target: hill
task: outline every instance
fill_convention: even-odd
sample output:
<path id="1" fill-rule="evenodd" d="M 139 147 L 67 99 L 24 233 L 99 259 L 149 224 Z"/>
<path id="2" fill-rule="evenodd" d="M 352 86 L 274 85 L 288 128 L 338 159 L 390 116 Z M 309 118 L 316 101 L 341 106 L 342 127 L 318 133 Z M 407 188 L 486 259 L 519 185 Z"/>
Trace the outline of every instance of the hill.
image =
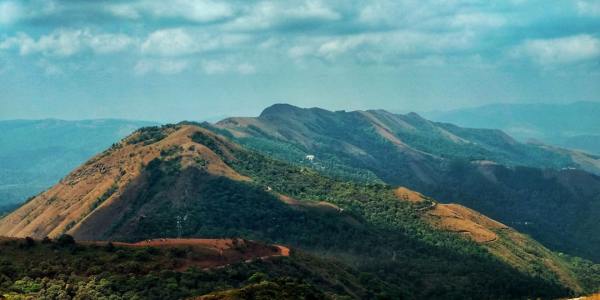
<path id="1" fill-rule="evenodd" d="M 9 209 L 15 204 L 23 203 L 27 198 L 35 195 L 53 185 L 70 171 L 95 154 L 103 150 L 132 132 L 137 128 L 154 124 L 149 122 L 124 120 L 100 120 L 70 121 L 48 119 L 44 120 L 16 120 L 0 121 L 0 176 L 0 213 L 3 207 Z"/>
<path id="2" fill-rule="evenodd" d="M 463 126 L 477 128 L 495 128 L 500 129 L 522 140 L 528 140 L 533 139 L 542 141 L 546 143 L 568 148 L 581 150 L 595 154 L 600 154 L 600 121 L 598 117 L 600 113 L 600 103 L 594 102 L 576 102 L 569 104 L 496 104 L 479 107 L 441 112 L 435 112 L 427 113 L 426 116 L 434 120 L 453 123 Z"/>
<path id="3" fill-rule="evenodd" d="M 595 233 L 600 229 L 600 224 L 596 221 L 600 216 L 600 177 L 589 172 L 597 172 L 599 158 L 577 152 L 541 145 L 520 143 L 499 130 L 461 128 L 451 124 L 431 122 L 415 114 L 399 115 L 379 110 L 347 112 L 343 111 L 333 112 L 317 108 L 305 109 L 282 104 L 269 107 L 258 118 L 228 118 L 214 125 L 205 125 L 224 134 L 247 147 L 294 164 L 312 168 L 329 175 L 362 182 L 384 182 L 389 184 L 405 186 L 444 201 L 459 203 L 474 209 L 528 234 L 555 250 L 600 261 L 600 241 Z"/>
<path id="4" fill-rule="evenodd" d="M 131 242 L 148 239 L 182 237 L 223 238 L 241 238 L 285 245 L 324 259 L 335 258 L 344 268 L 360 274 L 358 281 L 354 278 L 335 288 L 354 298 L 436 298 L 458 299 L 487 297 L 509 299 L 539 297 L 556 297 L 597 289 L 598 285 L 572 264 L 526 237 L 507 227 L 460 206 L 451 206 L 452 214 L 459 214 L 463 217 L 437 223 L 431 220 L 442 216 L 436 211 L 443 206 L 429 198 L 416 202 L 405 201 L 402 192 L 385 184 L 363 184 L 328 178 L 309 168 L 294 166 L 248 150 L 206 129 L 192 125 L 181 124 L 159 127 L 143 128 L 76 169 L 54 187 L 36 197 L 0 221 L 0 235 L 22 237 L 59 237 L 66 233 L 80 240 L 109 240 Z M 281 283 L 235 287 L 226 293 L 244 293 L 276 290 L 283 293 Z M 305 272 L 336 272 L 334 268 L 306 266 Z M 482 232 L 495 238 L 479 239 Z M 404 193 L 415 193 L 405 188 Z M 346 289 L 350 282 L 355 286 Z"/>

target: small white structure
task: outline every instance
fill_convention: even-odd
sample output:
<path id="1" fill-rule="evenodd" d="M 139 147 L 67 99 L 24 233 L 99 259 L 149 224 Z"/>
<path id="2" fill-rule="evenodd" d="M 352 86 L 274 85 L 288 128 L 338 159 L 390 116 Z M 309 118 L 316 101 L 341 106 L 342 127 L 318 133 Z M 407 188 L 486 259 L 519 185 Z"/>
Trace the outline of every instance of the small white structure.
<path id="1" fill-rule="evenodd" d="M 306 155 L 306 156 L 305 158 L 309 161 L 314 161 L 315 157 L 315 155 Z"/>

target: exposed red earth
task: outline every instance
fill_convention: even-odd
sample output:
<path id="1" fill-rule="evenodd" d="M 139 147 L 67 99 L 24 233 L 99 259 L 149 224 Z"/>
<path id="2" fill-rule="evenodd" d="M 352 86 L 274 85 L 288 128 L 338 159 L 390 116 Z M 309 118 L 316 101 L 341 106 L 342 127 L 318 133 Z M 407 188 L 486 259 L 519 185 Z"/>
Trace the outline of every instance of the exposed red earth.
<path id="1" fill-rule="evenodd" d="M 188 256 L 183 264 L 177 269 L 182 271 L 191 267 L 196 267 L 204 269 L 219 267 L 240 262 L 250 262 L 255 260 L 286 256 L 290 256 L 290 249 L 284 246 L 263 244 L 252 241 L 241 239 L 152 239 L 134 243 L 112 242 L 114 246 L 123 247 L 147 247 L 170 248 L 179 248 L 189 250 L 195 255 Z M 93 245 L 105 245 L 109 242 L 103 241 L 84 241 L 77 243 Z"/>

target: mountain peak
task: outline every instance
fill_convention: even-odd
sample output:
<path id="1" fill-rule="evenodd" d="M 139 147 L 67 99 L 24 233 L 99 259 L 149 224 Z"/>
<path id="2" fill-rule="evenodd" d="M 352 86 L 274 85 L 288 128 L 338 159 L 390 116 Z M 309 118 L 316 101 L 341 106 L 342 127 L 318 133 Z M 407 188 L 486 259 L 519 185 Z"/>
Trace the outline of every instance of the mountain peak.
<path id="1" fill-rule="evenodd" d="M 277 103 L 279 104 L 274 104 L 264 109 L 262 113 L 260 114 L 259 118 L 269 117 L 273 116 L 277 116 L 283 114 L 289 114 L 304 110 L 302 108 L 288 104 L 282 103 Z"/>

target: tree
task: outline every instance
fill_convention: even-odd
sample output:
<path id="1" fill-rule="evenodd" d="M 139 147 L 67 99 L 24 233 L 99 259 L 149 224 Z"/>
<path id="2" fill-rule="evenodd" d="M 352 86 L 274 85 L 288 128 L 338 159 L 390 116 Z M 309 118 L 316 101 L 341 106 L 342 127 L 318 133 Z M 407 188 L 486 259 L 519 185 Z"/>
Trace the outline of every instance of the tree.
<path id="1" fill-rule="evenodd" d="M 66 234 L 63 234 L 59 236 L 57 240 L 57 243 L 62 246 L 71 245 L 75 244 L 75 242 L 74 238 L 70 235 Z"/>

